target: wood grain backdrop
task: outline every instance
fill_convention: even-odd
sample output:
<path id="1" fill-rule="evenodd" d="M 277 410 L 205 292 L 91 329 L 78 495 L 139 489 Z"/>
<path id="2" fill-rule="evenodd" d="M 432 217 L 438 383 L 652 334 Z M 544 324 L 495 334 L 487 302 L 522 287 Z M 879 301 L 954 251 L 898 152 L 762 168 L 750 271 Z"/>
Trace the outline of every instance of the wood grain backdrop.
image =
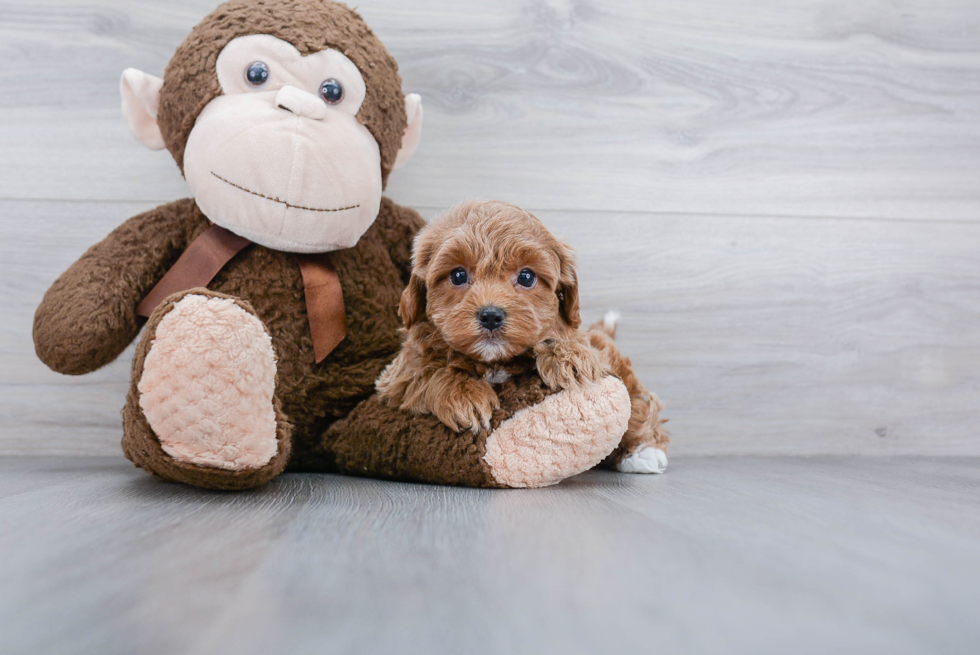
<path id="1" fill-rule="evenodd" d="M 376 0 L 358 7 L 399 61 L 406 90 L 422 94 L 427 112 L 423 142 L 412 164 L 392 177 L 388 195 L 432 217 L 464 197 L 500 198 L 532 210 L 579 250 L 586 319 L 616 307 L 623 315 L 621 342 L 647 384 L 667 402 L 677 454 L 759 453 L 980 454 L 980 4 L 973 0 L 771 0 L 542 0 Z M 69 378 L 53 374 L 35 359 L 30 334 L 33 311 L 48 284 L 89 246 L 130 215 L 188 193 L 169 153 L 144 151 L 128 133 L 119 111 L 118 76 L 129 65 L 158 75 L 189 28 L 217 4 L 212 0 L 85 0 L 74 2 L 7 0 L 0 10 L 0 454 L 116 454 L 130 355 L 89 377 Z"/>

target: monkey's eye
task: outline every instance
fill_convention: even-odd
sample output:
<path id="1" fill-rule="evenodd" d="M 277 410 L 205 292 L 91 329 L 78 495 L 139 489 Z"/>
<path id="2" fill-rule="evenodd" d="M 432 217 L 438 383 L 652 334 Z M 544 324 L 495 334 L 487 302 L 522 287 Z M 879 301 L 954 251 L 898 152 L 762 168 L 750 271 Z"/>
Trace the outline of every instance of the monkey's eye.
<path id="1" fill-rule="evenodd" d="M 335 79 L 331 78 L 324 81 L 320 86 L 319 91 L 320 95 L 325 102 L 334 105 L 340 103 L 344 96 L 344 91 L 342 85 Z"/>
<path id="2" fill-rule="evenodd" d="M 462 268 L 457 268 L 451 272 L 449 277 L 452 285 L 455 286 L 460 286 L 465 285 L 468 281 L 468 276 L 466 271 Z"/>
<path id="3" fill-rule="evenodd" d="M 537 278 L 536 274 L 529 269 L 522 269 L 517 276 L 517 283 L 521 286 L 527 288 L 531 288 L 535 285 Z"/>
<path id="4" fill-rule="evenodd" d="M 246 70 L 246 78 L 249 84 L 258 88 L 267 82 L 269 75 L 269 68 L 264 62 L 258 61 L 250 63 Z"/>

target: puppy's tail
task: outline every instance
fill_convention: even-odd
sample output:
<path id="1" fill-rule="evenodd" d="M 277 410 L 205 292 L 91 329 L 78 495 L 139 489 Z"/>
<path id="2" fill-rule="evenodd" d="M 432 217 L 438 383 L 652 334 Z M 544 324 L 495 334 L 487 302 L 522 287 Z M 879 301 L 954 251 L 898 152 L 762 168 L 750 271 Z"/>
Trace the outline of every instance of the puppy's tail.
<path id="1" fill-rule="evenodd" d="M 605 334 L 611 338 L 615 338 L 616 330 L 620 316 L 620 314 L 613 310 L 609 310 L 600 321 L 592 325 L 589 329 L 589 331 L 595 331 Z"/>

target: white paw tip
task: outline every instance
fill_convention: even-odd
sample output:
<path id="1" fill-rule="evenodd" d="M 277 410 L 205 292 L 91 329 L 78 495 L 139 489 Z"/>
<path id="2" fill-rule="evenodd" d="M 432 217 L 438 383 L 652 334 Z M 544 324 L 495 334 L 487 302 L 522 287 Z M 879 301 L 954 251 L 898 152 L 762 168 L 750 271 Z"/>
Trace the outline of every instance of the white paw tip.
<path id="1" fill-rule="evenodd" d="M 614 310 L 610 310 L 605 313 L 602 320 L 604 329 L 610 332 L 615 332 L 618 322 L 620 318 L 620 314 Z"/>
<path id="2" fill-rule="evenodd" d="M 668 463 L 666 453 L 662 450 L 647 446 L 641 446 L 638 450 L 622 460 L 617 467 L 620 472 L 629 473 L 640 473 L 657 474 L 662 473 L 666 470 Z"/>

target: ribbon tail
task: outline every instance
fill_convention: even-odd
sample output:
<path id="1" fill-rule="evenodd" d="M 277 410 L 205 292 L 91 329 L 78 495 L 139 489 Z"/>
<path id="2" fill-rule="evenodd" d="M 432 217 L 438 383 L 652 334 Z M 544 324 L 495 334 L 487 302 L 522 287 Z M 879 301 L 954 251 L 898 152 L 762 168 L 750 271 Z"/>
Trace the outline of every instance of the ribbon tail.
<path id="1" fill-rule="evenodd" d="M 322 362 L 343 340 L 347 334 L 347 322 L 342 289 L 339 277 L 332 263 L 329 252 L 309 255 L 297 255 L 303 279 L 306 304 L 316 363 Z"/>

